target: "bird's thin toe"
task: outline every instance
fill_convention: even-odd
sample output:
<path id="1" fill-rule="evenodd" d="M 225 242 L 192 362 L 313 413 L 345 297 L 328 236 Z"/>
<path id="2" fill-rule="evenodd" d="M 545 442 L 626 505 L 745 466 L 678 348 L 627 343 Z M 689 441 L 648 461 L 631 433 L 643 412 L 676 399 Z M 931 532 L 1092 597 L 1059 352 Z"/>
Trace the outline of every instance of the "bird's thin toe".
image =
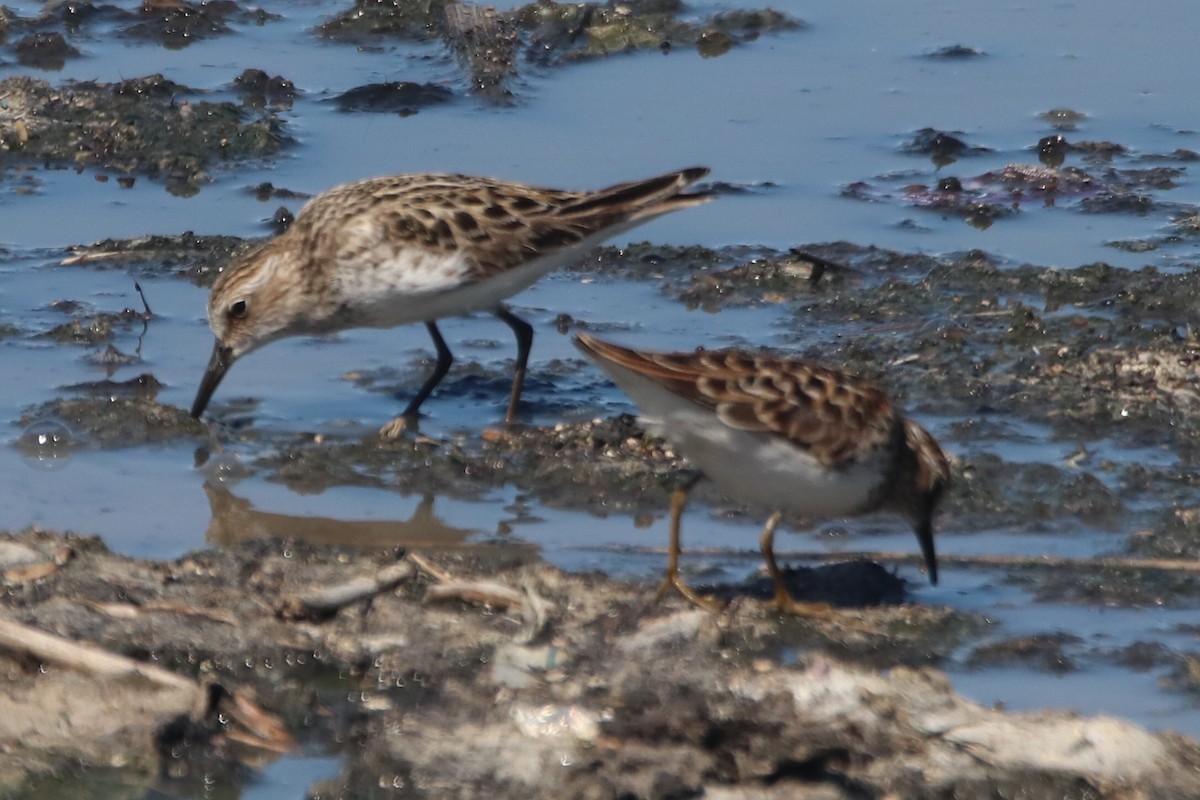
<path id="1" fill-rule="evenodd" d="M 380 438 L 386 441 L 393 441 L 398 439 L 409 433 L 417 432 L 417 422 L 415 418 L 402 415 L 392 420 L 383 426 L 379 431 Z"/>

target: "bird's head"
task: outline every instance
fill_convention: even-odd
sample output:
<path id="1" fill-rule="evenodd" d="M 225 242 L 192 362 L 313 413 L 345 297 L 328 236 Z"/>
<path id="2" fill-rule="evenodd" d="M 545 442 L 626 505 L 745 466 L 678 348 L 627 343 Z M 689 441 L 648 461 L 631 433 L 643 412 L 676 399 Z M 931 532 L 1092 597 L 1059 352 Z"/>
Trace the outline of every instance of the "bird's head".
<path id="1" fill-rule="evenodd" d="M 932 521 L 942 497 L 950 481 L 950 469 L 944 454 L 931 434 L 915 422 L 905 419 L 904 424 L 905 447 L 903 453 L 902 479 L 896 485 L 892 505 L 910 518 L 920 546 L 931 584 L 937 584 L 938 573 Z"/>
<path id="2" fill-rule="evenodd" d="M 302 331 L 306 307 L 304 283 L 294 265 L 276 245 L 278 238 L 240 257 L 218 277 L 213 286 L 208 301 L 208 319 L 215 338 L 213 352 L 200 384 L 191 412 L 193 418 L 199 418 L 226 372 L 238 358 L 271 342 Z"/>

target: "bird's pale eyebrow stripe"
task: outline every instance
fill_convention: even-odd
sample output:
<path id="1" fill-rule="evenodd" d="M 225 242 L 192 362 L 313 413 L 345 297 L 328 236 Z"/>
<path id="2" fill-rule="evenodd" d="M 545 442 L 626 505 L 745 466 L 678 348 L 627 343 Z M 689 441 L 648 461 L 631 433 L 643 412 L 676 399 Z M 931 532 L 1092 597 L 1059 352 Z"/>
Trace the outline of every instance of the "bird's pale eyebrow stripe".
<path id="1" fill-rule="evenodd" d="M 273 277 L 278 269 L 278 259 L 268 254 L 257 262 L 254 269 L 240 276 L 241 280 L 233 282 L 226 289 L 230 292 L 236 291 L 240 295 L 256 293 L 260 288 L 273 282 Z"/>

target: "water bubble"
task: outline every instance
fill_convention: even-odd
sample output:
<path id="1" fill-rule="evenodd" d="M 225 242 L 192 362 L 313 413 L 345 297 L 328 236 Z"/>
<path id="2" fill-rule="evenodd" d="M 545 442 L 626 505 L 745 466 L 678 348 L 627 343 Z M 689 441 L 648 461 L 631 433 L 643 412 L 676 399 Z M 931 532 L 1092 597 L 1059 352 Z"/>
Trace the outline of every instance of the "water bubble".
<path id="1" fill-rule="evenodd" d="M 229 452 L 222 452 L 207 460 L 202 467 L 206 482 L 227 487 L 235 486 L 252 472 L 237 454 Z"/>
<path id="2" fill-rule="evenodd" d="M 76 445 L 74 434 L 65 424 L 53 419 L 37 420 L 25 428 L 17 442 L 17 446 L 26 464 L 35 469 L 46 470 L 60 469 L 65 466 Z"/>

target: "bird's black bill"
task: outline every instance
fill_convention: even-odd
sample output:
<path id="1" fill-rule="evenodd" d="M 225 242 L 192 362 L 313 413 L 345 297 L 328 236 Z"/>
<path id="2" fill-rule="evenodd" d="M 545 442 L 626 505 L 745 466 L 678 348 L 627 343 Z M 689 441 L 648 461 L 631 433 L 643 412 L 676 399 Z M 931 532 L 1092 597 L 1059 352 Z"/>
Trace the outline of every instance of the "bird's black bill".
<path id="1" fill-rule="evenodd" d="M 931 584 L 936 585 L 938 581 L 937 561 L 931 520 L 926 520 L 915 527 L 915 532 L 918 539 Z"/>
<path id="2" fill-rule="evenodd" d="M 213 352 L 201 381 L 191 412 L 192 417 L 198 419 L 206 408 L 210 398 L 233 362 L 232 348 L 222 345 L 220 341 L 215 341 Z"/>

